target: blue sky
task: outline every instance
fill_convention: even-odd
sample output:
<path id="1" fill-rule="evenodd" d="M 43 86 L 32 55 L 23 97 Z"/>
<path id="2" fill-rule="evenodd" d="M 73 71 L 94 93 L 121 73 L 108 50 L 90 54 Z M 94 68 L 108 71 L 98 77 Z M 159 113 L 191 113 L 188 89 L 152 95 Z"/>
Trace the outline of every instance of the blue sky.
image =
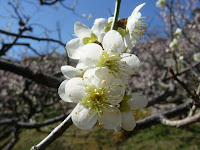
<path id="1" fill-rule="evenodd" d="M 62 41 L 66 42 L 72 39 L 72 35 L 74 32 L 74 23 L 79 21 L 85 24 L 90 27 L 92 27 L 93 23 L 96 18 L 109 18 L 110 14 L 109 9 L 114 13 L 115 0 L 79 0 L 77 4 L 75 9 L 76 13 L 89 15 L 92 12 L 93 16 L 90 20 L 83 18 L 79 17 L 71 11 L 64 8 L 59 4 L 56 5 L 57 9 L 55 6 L 42 6 L 37 2 L 40 0 L 22 0 L 20 7 L 27 15 L 32 17 L 29 24 L 32 24 L 34 28 L 32 35 L 44 37 L 44 29 L 39 28 L 39 24 L 45 28 L 47 28 L 51 31 L 50 34 L 51 38 L 58 39 L 58 35 L 56 32 L 56 24 L 59 22 L 61 30 Z M 146 21 L 151 23 L 151 28 L 156 28 L 154 27 L 161 26 L 160 21 L 155 12 L 159 13 L 160 9 L 155 7 L 156 0 L 122 0 L 119 16 L 121 18 L 127 18 L 132 12 L 135 7 L 143 3 L 147 4 L 142 8 L 141 12 L 143 16 L 149 16 L 149 19 Z M 11 23 L 11 27 L 10 31 L 16 33 L 18 28 L 18 24 L 17 20 L 10 17 L 9 12 L 13 11 L 10 5 L 7 4 L 9 0 L 0 0 L 0 29 L 5 29 L 9 23 Z M 69 6 L 73 6 L 73 0 L 66 0 L 65 5 Z M 41 50 L 45 48 L 38 42 L 32 42 L 33 45 L 37 45 Z M 20 49 L 17 53 L 17 55 L 21 53 Z M 23 42 L 25 41 L 27 40 L 23 40 Z M 13 0 L 11 1 L 17 1 Z"/>

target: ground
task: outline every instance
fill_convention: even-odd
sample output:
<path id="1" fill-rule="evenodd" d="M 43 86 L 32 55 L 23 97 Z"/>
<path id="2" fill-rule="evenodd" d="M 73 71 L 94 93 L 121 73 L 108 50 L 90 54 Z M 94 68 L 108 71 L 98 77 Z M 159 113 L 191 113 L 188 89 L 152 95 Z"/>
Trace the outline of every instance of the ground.
<path id="1" fill-rule="evenodd" d="M 135 135 L 128 139 L 123 141 L 119 135 L 122 133 L 116 133 L 111 130 L 106 130 L 101 127 L 97 126 L 90 130 L 84 131 L 79 130 L 73 125 L 58 139 L 47 148 L 47 150 L 107 150 L 150 150 L 200 150 L 200 133 L 199 126 L 200 128 L 200 123 L 182 128 L 168 127 L 161 125 L 156 125 L 149 128 L 138 131 Z M 52 130 L 52 126 L 50 127 L 41 128 L 41 132 L 36 131 L 35 129 L 29 130 L 25 130 L 21 133 L 19 142 L 15 145 L 14 150 L 27 150 L 31 148 L 31 146 L 36 144 L 42 140 Z M 117 142 L 121 140 L 121 142 Z"/>

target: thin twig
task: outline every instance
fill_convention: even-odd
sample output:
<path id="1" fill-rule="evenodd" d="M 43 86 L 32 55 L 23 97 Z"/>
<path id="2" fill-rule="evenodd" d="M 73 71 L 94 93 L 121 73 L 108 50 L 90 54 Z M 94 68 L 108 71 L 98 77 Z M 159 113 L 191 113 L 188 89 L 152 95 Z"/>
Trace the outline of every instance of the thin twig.
<path id="1" fill-rule="evenodd" d="M 120 8 L 121 0 L 116 0 L 115 7 L 114 17 L 111 29 L 113 30 L 117 30 L 118 26 L 117 24 L 118 20 L 119 12 Z"/>
<path id="2" fill-rule="evenodd" d="M 195 102 L 197 105 L 200 105 L 200 102 L 198 97 L 195 92 L 194 95 L 190 90 L 185 83 L 178 79 L 178 78 L 174 72 L 172 68 L 169 68 L 169 70 L 173 76 L 174 80 L 176 80 L 185 90 L 188 94 L 190 97 L 191 95 L 191 97 Z"/>
<path id="3" fill-rule="evenodd" d="M 65 46 L 65 44 L 58 40 L 53 39 L 49 38 L 40 38 L 32 36 L 22 35 L 17 34 L 5 31 L 0 29 L 0 33 L 11 36 L 19 37 L 18 36 L 21 38 L 25 38 L 39 41 L 49 41 L 58 43 L 63 46 Z"/>
<path id="4" fill-rule="evenodd" d="M 72 114 L 68 115 L 68 117 L 59 125 L 43 140 L 38 144 L 32 147 L 31 150 L 42 150 L 46 148 L 48 146 L 59 137 L 72 125 L 71 115 Z"/>

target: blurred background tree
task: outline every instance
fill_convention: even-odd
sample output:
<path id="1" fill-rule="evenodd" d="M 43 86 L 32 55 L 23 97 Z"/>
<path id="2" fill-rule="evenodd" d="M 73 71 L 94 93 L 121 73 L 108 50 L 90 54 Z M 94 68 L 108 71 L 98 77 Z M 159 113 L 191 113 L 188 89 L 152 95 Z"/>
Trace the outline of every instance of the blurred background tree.
<path id="1" fill-rule="evenodd" d="M 65 45 L 70 39 L 74 38 L 73 33 L 73 26 L 76 21 L 80 21 L 91 27 L 96 18 L 109 18 L 114 10 L 114 1 L 98 1 L 86 0 L 82 1 L 74 0 L 9 0 L 0 2 L 0 101 L 0 149 L 29 149 L 34 145 L 41 141 L 56 125 L 66 118 L 75 105 L 63 103 L 60 99 L 57 93 L 57 88 L 64 79 L 60 71 L 60 67 L 67 64 L 74 65 L 78 62 L 68 59 L 65 49 Z M 176 149 L 180 148 L 191 149 L 200 149 L 199 144 L 199 124 L 200 116 L 199 111 L 200 51 L 200 21 L 199 0 L 166 0 L 163 7 L 156 8 L 156 1 L 150 2 L 144 0 L 147 4 L 142 11 L 143 15 L 148 15 L 150 19 L 146 20 L 152 25 L 148 29 L 144 39 L 140 41 L 132 51 L 135 54 L 139 57 L 142 63 L 138 74 L 130 78 L 129 87 L 130 92 L 139 91 L 146 95 L 149 101 L 148 108 L 135 112 L 137 117 L 137 126 L 134 131 L 115 134 L 111 131 L 106 131 L 97 127 L 88 131 L 79 131 L 72 126 L 65 134 L 62 138 L 58 139 L 54 144 L 49 146 L 50 149 L 129 149 L 133 147 L 139 149 L 150 149 L 149 146 L 153 149 L 165 149 L 162 143 L 157 142 L 159 135 L 163 141 L 168 138 L 167 134 L 170 133 L 176 137 L 178 133 L 181 138 L 189 139 L 193 136 L 196 140 L 191 141 L 191 147 L 188 147 L 179 141 L 175 144 L 174 138 L 166 144 Z M 128 0 L 122 2 L 120 12 L 120 18 L 125 18 L 129 16 L 134 8 L 142 2 L 134 2 Z M 155 125 L 156 124 L 163 124 L 167 126 L 182 127 L 186 128 L 177 129 Z M 177 31 L 177 28 L 181 29 L 181 33 Z M 192 122 L 196 124 L 191 127 Z"/>

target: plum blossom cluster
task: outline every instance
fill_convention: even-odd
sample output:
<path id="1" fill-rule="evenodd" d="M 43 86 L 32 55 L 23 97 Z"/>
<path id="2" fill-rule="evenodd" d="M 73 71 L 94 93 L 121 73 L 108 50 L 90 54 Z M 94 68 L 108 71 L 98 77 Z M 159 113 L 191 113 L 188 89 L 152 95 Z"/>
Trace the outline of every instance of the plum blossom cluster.
<path id="1" fill-rule="evenodd" d="M 178 27 L 174 33 L 175 38 L 169 43 L 169 49 L 166 50 L 167 53 L 173 53 L 176 57 L 177 59 L 178 57 L 178 61 L 182 61 L 184 58 L 184 53 L 181 47 L 179 47 L 179 43 L 181 42 L 182 38 L 182 29 L 179 28 Z"/>
<path id="2" fill-rule="evenodd" d="M 146 107 L 148 101 L 142 94 L 138 93 L 127 94 L 126 90 L 126 86 L 128 86 L 128 78 L 133 75 L 136 74 L 139 68 L 140 62 L 137 56 L 128 52 L 135 46 L 137 40 L 143 36 L 147 27 L 147 23 L 145 23 L 139 11 L 145 4 L 141 4 L 135 8 L 131 15 L 128 19 L 118 20 L 118 30 L 112 30 L 111 26 L 113 22 L 113 18 L 106 19 L 102 18 L 96 19 L 92 28 L 91 29 L 79 22 L 75 23 L 74 27 L 74 31 L 77 38 L 73 39 L 66 44 L 66 49 L 69 57 L 78 61 L 78 64 L 74 67 L 67 65 L 61 67 L 61 71 L 66 78 L 61 84 L 58 90 L 59 95 L 61 99 L 67 102 L 78 103 L 71 114 L 72 121 L 76 127 L 84 130 L 92 128 L 97 123 L 107 129 L 114 129 L 118 130 L 123 129 L 129 131 L 133 130 L 136 125 L 136 122 L 134 116 L 134 111 Z"/>

